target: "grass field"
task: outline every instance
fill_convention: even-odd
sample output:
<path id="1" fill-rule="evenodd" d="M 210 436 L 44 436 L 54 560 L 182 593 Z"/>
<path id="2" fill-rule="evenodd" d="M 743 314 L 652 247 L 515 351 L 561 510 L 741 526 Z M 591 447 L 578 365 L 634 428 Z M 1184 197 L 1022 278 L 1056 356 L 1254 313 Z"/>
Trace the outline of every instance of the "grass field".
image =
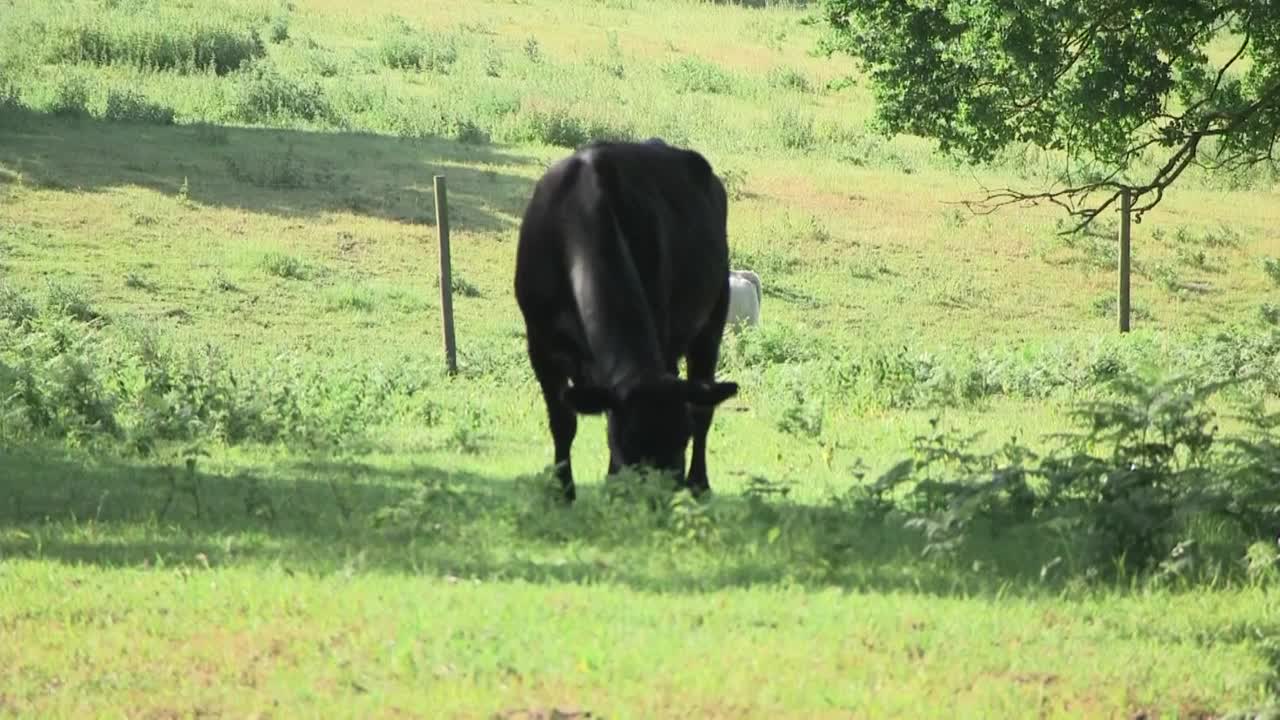
<path id="1" fill-rule="evenodd" d="M 1113 221 L 1083 235 L 1058 235 L 1060 216 L 1042 207 L 974 216 L 952 204 L 993 185 L 1043 182 L 1054 158 L 1028 147 L 978 169 L 956 165 L 919 138 L 881 138 L 870 131 L 871 97 L 848 60 L 813 55 L 819 32 L 799 9 L 655 0 L 480 2 L 224 0 L 211 5 L 143 0 L 0 0 L 0 714 L 28 717 L 488 717 L 571 708 L 603 717 L 1215 717 L 1276 702 L 1280 689 L 1280 603 L 1275 602 L 1278 452 L 1248 408 L 1275 413 L 1280 387 L 1280 187 L 1265 172 L 1225 179 L 1192 172 L 1135 230 L 1135 333 L 1115 334 Z M 726 338 L 721 373 L 743 388 L 716 416 L 709 447 L 712 498 L 650 509 L 645 485 L 605 485 L 604 422 L 584 417 L 575 446 L 579 503 L 559 507 L 543 472 L 552 450 L 511 287 L 518 218 L 542 169 L 590 137 L 656 137 L 702 150 L 729 186 L 732 263 L 759 271 L 765 286 L 762 328 Z M 1092 481 L 1142 466 L 1165 485 L 1226 492 L 1242 506 L 1224 515 L 1132 496 L 1107 526 L 987 513 L 955 525 L 928 492 L 953 480 L 1003 483 L 1020 461 L 992 454 L 1010 439 L 1049 456 L 1069 446 L 1054 436 L 1100 416 L 1072 414 L 1086 401 L 1121 403 L 1103 426 L 1138 430 L 1091 454 Z M 432 176 L 448 177 L 460 373 L 443 373 Z M 1160 395 L 1125 394 L 1117 379 L 1181 371 L 1198 383 L 1244 379 L 1191 409 Z M 878 477 L 912 480 L 889 502 L 865 490 Z M 1150 451 L 1147 434 L 1169 439 L 1173 454 Z M 1031 474 L 1051 485 L 1061 476 L 1044 464 Z M 1225 434 L 1254 438 L 1237 454 Z"/>

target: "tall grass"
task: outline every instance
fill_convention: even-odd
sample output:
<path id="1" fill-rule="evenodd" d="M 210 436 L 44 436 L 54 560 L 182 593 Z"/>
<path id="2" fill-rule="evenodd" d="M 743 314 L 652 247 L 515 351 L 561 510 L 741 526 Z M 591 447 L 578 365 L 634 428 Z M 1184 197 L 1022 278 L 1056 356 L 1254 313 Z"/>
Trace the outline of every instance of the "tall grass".
<path id="1" fill-rule="evenodd" d="M 42 60 L 51 63 L 89 63 L 97 65 L 122 64 L 144 69 L 193 73 L 211 70 L 220 75 L 234 71 L 250 60 L 264 56 L 266 47 L 257 27 L 248 19 L 217 4 L 194 12 L 159 3 L 121 3 L 102 8 L 80 8 L 67 12 L 51 6 L 42 16 L 29 20 L 26 29 L 33 34 L 29 41 L 40 45 Z"/>

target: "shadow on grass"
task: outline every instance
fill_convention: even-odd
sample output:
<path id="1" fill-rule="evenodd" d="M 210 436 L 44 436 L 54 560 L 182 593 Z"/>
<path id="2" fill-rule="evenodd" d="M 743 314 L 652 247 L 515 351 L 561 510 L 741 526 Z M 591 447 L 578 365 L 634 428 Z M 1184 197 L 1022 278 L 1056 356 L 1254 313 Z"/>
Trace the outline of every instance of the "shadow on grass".
<path id="1" fill-rule="evenodd" d="M 677 511 L 652 512 L 644 500 L 611 501 L 600 487 L 585 487 L 573 508 L 558 506 L 542 484 L 451 471 L 424 465 L 389 469 L 357 462 L 306 463 L 282 461 L 258 468 L 224 472 L 93 458 L 37 447 L 0 450 L 0 557 L 24 557 L 105 566 L 277 563 L 292 571 L 325 573 L 348 569 L 532 582 L 617 583 L 647 592 L 694 592 L 782 583 L 860 591 L 900 591 L 940 595 L 1037 594 L 1059 583 L 1040 581 L 1038 564 L 1053 548 L 1050 539 L 1003 533 L 992 537 L 989 551 L 1001 559 L 1001 568 L 965 560 L 944 564 L 922 561 L 918 534 L 837 508 L 728 496 Z M 390 507 L 403 511 L 387 525 L 379 525 L 378 512 Z"/>
<path id="2" fill-rule="evenodd" d="M 449 188 L 451 226 L 461 230 L 504 232 L 515 228 L 534 181 L 503 169 L 530 165 L 534 161 L 487 145 L 467 145 L 439 138 L 408 139 L 365 133 L 249 128 L 201 124 L 168 126 L 108 122 L 88 117 L 59 117 L 12 106 L 0 107 L 0 184 L 20 182 L 31 186 L 93 192 L 134 185 L 176 196 L 183 192 L 192 203 L 298 218 L 340 211 L 414 224 L 434 224 L 433 175 L 446 175 Z"/>

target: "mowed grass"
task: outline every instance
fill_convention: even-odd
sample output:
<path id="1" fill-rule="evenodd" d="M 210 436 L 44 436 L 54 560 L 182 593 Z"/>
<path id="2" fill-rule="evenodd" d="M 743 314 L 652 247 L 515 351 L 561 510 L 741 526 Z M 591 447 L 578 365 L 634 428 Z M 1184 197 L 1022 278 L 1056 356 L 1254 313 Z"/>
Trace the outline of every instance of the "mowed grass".
<path id="1" fill-rule="evenodd" d="M 1266 670 L 1254 654 L 1204 638 L 1207 627 L 1238 635 L 1275 618 L 1258 592 L 1232 592 L 1208 598 L 1159 594 L 1081 601 L 936 598 L 912 594 L 759 588 L 727 590 L 716 594 L 648 593 L 617 585 L 576 586 L 515 582 L 437 582 L 366 572 L 314 576 L 267 568 L 77 569 L 21 560 L 7 565 L 0 587 L 50 600 L 5 623 L 25 643 L 1 648 L 10 697 L 51 696 L 33 715 L 52 717 L 106 711 L 133 716 L 164 714 L 357 717 L 479 717 L 509 711 L 592 711 L 592 717 L 1115 717 L 1119 708 L 1139 708 L 1150 717 L 1205 716 L 1212 698 L 1253 693 L 1243 678 Z M 1217 662 L 1205 667 L 1206 642 Z"/>
<path id="2" fill-rule="evenodd" d="M 994 534 L 954 559 L 923 558 L 920 533 L 829 511 L 831 499 L 907 457 L 931 424 L 983 432 L 983 448 L 1016 436 L 1033 445 L 1069 426 L 1068 410 L 1124 368 L 1202 369 L 1207 380 L 1255 370 L 1270 379 L 1216 406 L 1229 414 L 1244 400 L 1275 404 L 1278 280 L 1266 259 L 1280 256 L 1280 204 L 1267 177 L 1221 180 L 1194 174 L 1135 230 L 1135 334 L 1115 336 L 1113 227 L 1065 239 L 1045 207 L 975 217 L 950 204 L 1001 184 L 1037 182 L 1049 160 L 1030 149 L 978 170 L 958 168 L 917 138 L 880 139 L 866 129 L 871 97 L 846 60 L 810 56 L 817 32 L 798 10 L 681 2 L 373 3 L 230 1 L 211 7 L 23 0 L 5 7 L 0 43 L 0 320 L 65 317 L 40 333 L 6 335 L 5 356 L 77 402 L 98 377 L 103 401 L 74 408 L 87 417 L 110 406 L 125 440 L 145 439 L 162 414 L 167 428 L 145 457 L 95 427 L 29 434 L 19 393 L 0 425 L 0 711 L 31 717 L 191 715 L 487 717 L 502 710 L 580 708 L 608 717 L 1064 717 L 1205 716 L 1265 703 L 1277 693 L 1277 618 L 1268 575 L 1154 583 L 1149 576 L 1095 577 L 1070 534 Z M 556 508 L 538 474 L 552 457 L 542 402 L 528 367 L 511 283 L 518 216 L 544 167 L 590 137 L 659 137 L 703 150 L 729 185 L 733 262 L 764 277 L 764 328 L 725 340 L 723 374 L 744 388 L 717 416 L 709 447 L 714 500 L 650 514 L 644 500 L 610 499 L 601 419 L 582 419 L 574 454 L 583 496 L 573 509 Z M 460 374 L 443 375 L 432 176 L 448 178 Z M 1196 537 L 1237 560 L 1252 540 L 1207 523 Z M 334 449 L 310 435 L 316 426 L 353 442 Z M 160 384 L 156 367 L 182 380 Z"/>

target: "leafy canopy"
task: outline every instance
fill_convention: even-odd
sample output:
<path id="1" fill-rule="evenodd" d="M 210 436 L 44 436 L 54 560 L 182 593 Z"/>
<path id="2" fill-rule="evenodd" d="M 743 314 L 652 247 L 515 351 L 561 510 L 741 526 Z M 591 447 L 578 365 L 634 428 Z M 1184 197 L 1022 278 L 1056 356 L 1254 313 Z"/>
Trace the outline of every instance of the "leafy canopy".
<path id="1" fill-rule="evenodd" d="M 995 191 L 978 204 L 992 208 L 1015 202 L 1048 200 L 1062 205 L 1085 224 L 1117 200 L 1123 187 L 1131 189 L 1136 217 L 1158 204 L 1167 188 L 1191 165 L 1232 172 L 1263 164 L 1275 171 L 1280 130 L 1280 0 L 820 0 L 820 13 L 829 30 L 823 49 L 850 54 L 862 61 L 872 81 L 881 129 L 938 139 L 943 150 L 982 163 L 1013 142 L 1063 151 L 1066 161 L 1060 183 L 1045 192 Z"/>

